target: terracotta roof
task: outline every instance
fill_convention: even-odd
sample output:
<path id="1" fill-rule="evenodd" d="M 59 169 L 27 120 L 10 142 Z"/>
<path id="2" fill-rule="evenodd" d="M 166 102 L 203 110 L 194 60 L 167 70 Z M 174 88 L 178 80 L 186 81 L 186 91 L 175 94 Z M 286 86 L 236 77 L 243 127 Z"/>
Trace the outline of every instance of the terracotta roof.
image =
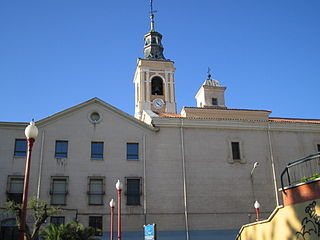
<path id="1" fill-rule="evenodd" d="M 269 117 L 269 121 L 271 122 L 275 122 L 282 123 L 280 122 L 287 123 L 303 123 L 320 124 L 320 119 L 309 119 L 291 118 L 287 118 L 273 117 Z M 197 117 L 185 117 L 180 114 L 172 113 L 158 113 L 159 117 L 166 118 L 181 118 L 196 119 L 200 119 Z M 221 109 L 224 110 L 231 110 L 250 111 L 263 111 L 270 112 L 267 110 L 259 110 L 241 109 Z M 190 107 L 186 107 L 184 108 L 203 109 L 213 109 L 211 108 L 206 108 Z M 221 119 L 218 120 L 237 120 L 235 119 L 228 118 L 225 118 Z M 202 117 L 204 116 L 200 117 L 203 119 L 213 119 L 210 117 Z"/>
<path id="2" fill-rule="evenodd" d="M 186 118 L 180 115 L 182 114 L 170 113 L 158 113 L 159 117 L 168 118 Z"/>
<path id="3" fill-rule="evenodd" d="M 220 110 L 235 111 L 255 111 L 264 112 L 262 111 L 267 112 L 271 112 L 271 110 L 263 110 L 247 109 L 233 109 L 229 108 L 213 107 L 183 107 L 186 108 L 194 109 L 205 110 L 213 110 L 211 109 Z"/>
<path id="4" fill-rule="evenodd" d="M 320 124 L 320 119 L 306 119 L 290 118 L 276 118 L 272 117 L 268 119 L 273 122 L 283 122 L 300 123 L 311 123 Z"/>

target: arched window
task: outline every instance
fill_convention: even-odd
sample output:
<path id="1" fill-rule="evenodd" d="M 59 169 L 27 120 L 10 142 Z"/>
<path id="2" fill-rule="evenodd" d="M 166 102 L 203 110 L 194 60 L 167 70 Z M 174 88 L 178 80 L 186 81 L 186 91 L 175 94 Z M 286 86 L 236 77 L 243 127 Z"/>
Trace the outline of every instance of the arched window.
<path id="1" fill-rule="evenodd" d="M 157 77 L 152 78 L 151 84 L 152 90 L 152 95 L 163 95 L 163 81 L 160 77 L 156 76 Z"/>
<path id="2" fill-rule="evenodd" d="M 152 44 L 156 44 L 157 42 L 156 37 L 152 37 Z"/>

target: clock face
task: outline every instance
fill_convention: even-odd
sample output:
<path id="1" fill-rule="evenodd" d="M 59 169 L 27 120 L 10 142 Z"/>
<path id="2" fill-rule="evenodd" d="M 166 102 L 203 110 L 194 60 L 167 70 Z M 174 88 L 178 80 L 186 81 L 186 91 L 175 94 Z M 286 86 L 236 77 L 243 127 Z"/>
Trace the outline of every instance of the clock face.
<path id="1" fill-rule="evenodd" d="M 157 109 L 159 109 L 163 107 L 165 103 L 164 102 L 162 99 L 158 98 L 156 99 L 154 99 L 153 102 L 153 106 Z"/>

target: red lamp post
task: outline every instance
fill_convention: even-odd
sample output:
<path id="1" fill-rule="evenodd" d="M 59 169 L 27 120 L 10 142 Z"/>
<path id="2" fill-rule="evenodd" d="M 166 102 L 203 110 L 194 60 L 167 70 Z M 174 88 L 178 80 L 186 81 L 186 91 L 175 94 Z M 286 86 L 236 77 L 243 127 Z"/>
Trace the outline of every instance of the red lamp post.
<path id="1" fill-rule="evenodd" d="M 36 138 L 38 134 L 38 130 L 33 121 L 32 120 L 28 126 L 27 126 L 25 130 L 25 134 L 27 138 L 27 146 L 28 144 L 27 151 L 27 157 L 25 170 L 23 191 L 22 206 L 20 220 L 21 221 L 20 225 L 20 234 L 19 238 L 20 240 L 24 240 L 24 236 L 26 231 L 26 223 L 27 203 L 28 199 L 29 179 L 30 171 L 31 159 L 33 143 L 35 142 L 35 138 Z"/>
<path id="2" fill-rule="evenodd" d="M 110 240 L 113 240 L 113 235 L 114 219 L 114 210 L 115 204 L 113 199 L 111 199 L 110 203 L 109 203 L 111 215 L 110 216 Z"/>
<path id="3" fill-rule="evenodd" d="M 258 201 L 255 201 L 254 205 L 256 213 L 256 221 L 260 221 L 259 211 L 260 209 L 260 205 Z"/>
<path id="4" fill-rule="evenodd" d="M 118 234 L 117 239 L 120 240 L 121 240 L 121 193 L 123 186 L 119 179 L 116 184 L 116 188 L 118 193 Z"/>

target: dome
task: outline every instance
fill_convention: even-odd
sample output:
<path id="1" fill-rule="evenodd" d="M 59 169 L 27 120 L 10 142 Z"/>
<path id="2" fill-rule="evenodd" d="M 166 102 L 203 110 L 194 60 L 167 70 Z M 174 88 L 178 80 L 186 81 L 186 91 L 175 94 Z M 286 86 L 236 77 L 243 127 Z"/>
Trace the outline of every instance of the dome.
<path id="1" fill-rule="evenodd" d="M 221 86 L 218 80 L 212 79 L 207 79 L 203 84 L 203 86 L 214 86 L 221 87 Z"/>

